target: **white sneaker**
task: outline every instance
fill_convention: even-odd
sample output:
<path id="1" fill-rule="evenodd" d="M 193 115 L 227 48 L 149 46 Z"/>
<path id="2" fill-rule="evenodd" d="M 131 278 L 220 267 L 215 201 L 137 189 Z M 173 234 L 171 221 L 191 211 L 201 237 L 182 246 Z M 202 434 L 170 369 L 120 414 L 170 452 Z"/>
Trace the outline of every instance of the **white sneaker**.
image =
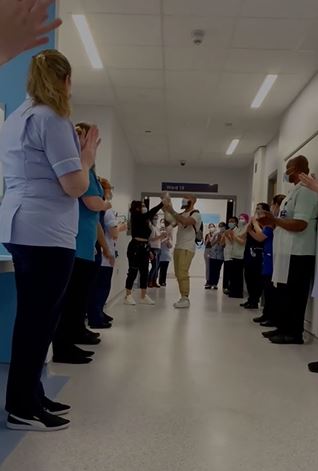
<path id="1" fill-rule="evenodd" d="M 174 308 L 179 309 L 188 308 L 190 307 L 190 303 L 189 298 L 185 297 L 182 297 L 178 302 L 174 303 Z"/>
<path id="2" fill-rule="evenodd" d="M 140 303 L 140 304 L 149 305 L 155 305 L 155 301 L 152 299 L 147 295 L 143 298 L 141 298 Z"/>
<path id="3" fill-rule="evenodd" d="M 135 306 L 137 304 L 135 300 L 132 295 L 129 295 L 125 297 L 124 304 L 126 305 Z"/>

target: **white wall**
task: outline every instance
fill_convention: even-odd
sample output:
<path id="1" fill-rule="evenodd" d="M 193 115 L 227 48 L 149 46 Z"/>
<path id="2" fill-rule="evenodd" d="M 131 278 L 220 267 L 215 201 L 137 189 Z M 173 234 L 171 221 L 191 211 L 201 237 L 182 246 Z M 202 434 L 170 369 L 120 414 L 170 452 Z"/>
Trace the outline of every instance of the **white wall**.
<path id="1" fill-rule="evenodd" d="M 242 212 L 249 212 L 250 206 L 250 167 L 243 169 L 202 168 L 188 167 L 172 167 L 167 168 L 159 166 L 143 166 L 137 165 L 136 170 L 136 199 L 143 192 L 161 192 L 161 182 L 172 182 L 207 183 L 219 185 L 219 195 L 226 195 L 237 196 L 237 213 Z"/>
<path id="2" fill-rule="evenodd" d="M 73 110 L 73 122 L 84 121 L 98 125 L 102 141 L 98 154 L 96 166 L 98 174 L 110 180 L 114 188 L 114 198 L 112 202 L 114 210 L 120 215 L 124 215 L 128 216 L 128 211 L 129 205 L 134 196 L 135 182 L 135 162 L 122 129 L 114 112 L 111 108 L 103 106 L 89 105 L 74 105 Z M 124 289 L 125 279 L 127 272 L 127 263 L 126 252 L 129 239 L 126 234 L 121 234 L 117 248 L 121 256 L 117 260 L 113 278 L 112 289 L 110 300 Z"/>

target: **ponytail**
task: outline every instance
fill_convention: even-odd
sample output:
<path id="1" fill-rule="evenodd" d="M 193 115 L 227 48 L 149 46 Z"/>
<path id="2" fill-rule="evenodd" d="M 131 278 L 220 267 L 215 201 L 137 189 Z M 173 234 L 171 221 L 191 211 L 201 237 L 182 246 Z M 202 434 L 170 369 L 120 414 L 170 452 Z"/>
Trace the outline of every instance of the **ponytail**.
<path id="1" fill-rule="evenodd" d="M 71 78 L 71 65 L 65 56 L 56 50 L 46 50 L 33 57 L 29 72 L 27 89 L 28 93 L 33 100 L 34 105 L 47 105 L 57 113 L 60 117 L 69 117 L 71 113 L 70 102 L 66 85 L 67 77 Z"/>

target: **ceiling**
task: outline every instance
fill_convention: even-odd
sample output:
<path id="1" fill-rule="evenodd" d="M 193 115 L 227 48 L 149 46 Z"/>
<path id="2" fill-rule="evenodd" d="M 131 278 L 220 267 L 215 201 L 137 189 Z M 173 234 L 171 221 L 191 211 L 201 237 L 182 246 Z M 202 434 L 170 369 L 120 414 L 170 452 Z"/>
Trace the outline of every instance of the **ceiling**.
<path id="1" fill-rule="evenodd" d="M 202 166 L 243 167 L 249 164 L 256 148 L 269 142 L 277 132 L 281 115 L 318 70 L 318 0 L 61 0 L 60 13 L 64 21 L 59 37 L 59 46 L 72 62 L 75 103 L 109 105 L 116 109 L 137 162 L 144 164 L 176 165 L 182 158 L 191 165 Z M 92 69 L 71 19 L 70 13 L 82 13 L 86 14 L 105 67 L 101 72 Z M 250 105 L 264 78 L 269 73 L 280 74 L 273 89 L 260 110 L 251 110 Z M 199 47 L 192 43 L 191 32 L 198 28 L 206 31 L 204 43 Z M 226 157 L 225 152 L 232 138 L 241 138 L 240 146 L 232 157 Z"/>

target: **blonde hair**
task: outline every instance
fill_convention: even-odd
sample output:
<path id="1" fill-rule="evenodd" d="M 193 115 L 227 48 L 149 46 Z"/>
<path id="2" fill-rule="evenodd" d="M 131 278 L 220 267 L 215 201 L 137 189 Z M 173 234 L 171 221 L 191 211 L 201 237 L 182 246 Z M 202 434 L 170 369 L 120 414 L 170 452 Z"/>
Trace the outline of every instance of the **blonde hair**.
<path id="1" fill-rule="evenodd" d="M 35 105 L 47 105 L 57 113 L 60 117 L 69 117 L 71 113 L 70 102 L 65 82 L 67 77 L 71 77 L 72 70 L 69 62 L 65 56 L 55 49 L 50 50 L 45 50 L 33 57 L 29 71 L 27 90 Z"/>

